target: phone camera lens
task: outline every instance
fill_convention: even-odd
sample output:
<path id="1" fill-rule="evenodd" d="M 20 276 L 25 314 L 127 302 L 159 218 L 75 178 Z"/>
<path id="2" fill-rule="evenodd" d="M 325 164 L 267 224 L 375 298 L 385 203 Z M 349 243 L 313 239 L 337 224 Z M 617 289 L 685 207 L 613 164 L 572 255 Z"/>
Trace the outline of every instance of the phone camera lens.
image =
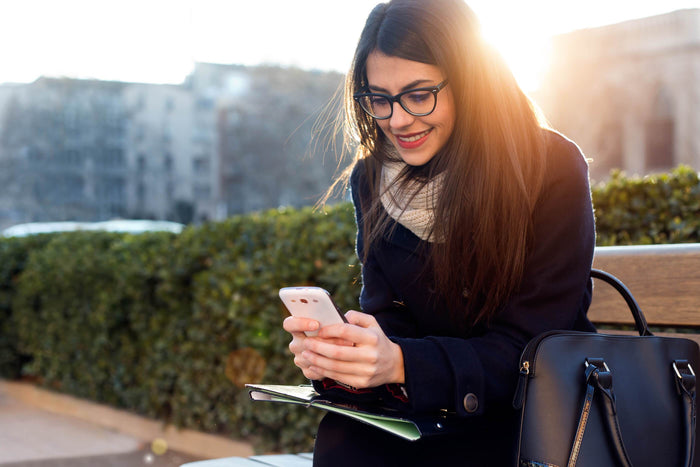
<path id="1" fill-rule="evenodd" d="M 301 301 L 301 302 L 306 304 L 307 302 L 308 304 L 308 300 L 303 298 L 299 300 Z"/>

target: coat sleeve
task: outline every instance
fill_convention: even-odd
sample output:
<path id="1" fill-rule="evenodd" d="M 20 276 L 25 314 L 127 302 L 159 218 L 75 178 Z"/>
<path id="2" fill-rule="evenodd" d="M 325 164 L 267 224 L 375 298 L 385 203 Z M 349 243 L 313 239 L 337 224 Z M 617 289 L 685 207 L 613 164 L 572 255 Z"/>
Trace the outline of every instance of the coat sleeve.
<path id="1" fill-rule="evenodd" d="M 526 260 L 523 280 L 520 289 L 478 337 L 465 338 L 438 336 L 416 338 L 409 334 L 387 332 L 401 346 L 403 352 L 407 391 L 411 410 L 419 412 L 446 409 L 464 416 L 478 415 L 494 407 L 505 407 L 512 399 L 516 384 L 520 354 L 528 341 L 541 332 L 554 329 L 594 329 L 585 316 L 591 293 L 590 271 L 595 241 L 595 229 L 586 161 L 576 145 L 557 134 L 550 142 L 545 186 L 534 212 L 534 242 Z M 377 294 L 381 288 L 389 295 L 387 280 L 367 262 L 363 294 Z M 391 313 L 388 309 L 383 321 L 392 326 Z"/>

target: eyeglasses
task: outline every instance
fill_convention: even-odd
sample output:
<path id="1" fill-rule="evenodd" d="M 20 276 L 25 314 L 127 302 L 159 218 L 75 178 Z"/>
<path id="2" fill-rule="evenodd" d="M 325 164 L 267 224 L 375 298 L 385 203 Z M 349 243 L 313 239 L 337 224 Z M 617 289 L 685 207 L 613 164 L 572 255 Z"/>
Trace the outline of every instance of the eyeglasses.
<path id="1" fill-rule="evenodd" d="M 380 120 L 389 119 L 393 114 L 393 103 L 398 102 L 405 111 L 414 116 L 426 116 L 433 112 L 437 103 L 437 93 L 447 85 L 448 81 L 446 80 L 433 87 L 426 87 L 411 89 L 400 93 L 393 96 L 380 93 L 358 93 L 353 96 L 365 112 L 376 119 Z"/>

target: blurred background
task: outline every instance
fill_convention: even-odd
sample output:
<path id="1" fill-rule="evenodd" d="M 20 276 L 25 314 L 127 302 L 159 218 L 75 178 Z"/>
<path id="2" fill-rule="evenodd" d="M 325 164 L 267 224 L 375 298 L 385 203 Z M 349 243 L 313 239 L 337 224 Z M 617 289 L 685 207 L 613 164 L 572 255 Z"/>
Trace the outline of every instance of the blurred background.
<path id="1" fill-rule="evenodd" d="M 0 196 L 0 229 L 27 222 L 70 221 L 90 222 L 117 219 L 147 219 L 199 223 L 266 208 L 314 204 L 325 191 L 338 167 L 336 141 L 325 123 L 338 101 L 332 99 L 349 66 L 355 43 L 374 0 L 159 1 L 29 0 L 0 3 Z M 475 0 L 469 3 L 481 20 L 484 35 L 502 52 L 523 88 L 539 103 L 554 126 L 576 141 L 590 159 L 593 180 L 604 180 L 614 167 L 636 174 L 667 170 L 681 164 L 700 167 L 700 8 L 698 0 L 569 2 L 556 0 L 520 1 Z"/>
<path id="2" fill-rule="evenodd" d="M 304 207 L 317 203 L 339 170 L 340 139 L 332 124 L 340 103 L 337 95 L 365 20 L 376 0 L 61 0 L 0 0 L 0 378 L 0 403 L 2 463 L 26 455 L 31 459 L 102 454 L 94 438 L 104 434 L 90 425 L 75 427 L 63 418 L 47 420 L 36 408 L 16 409 L 34 384 L 180 427 L 245 441 L 243 453 L 310 451 L 319 413 L 252 406 L 242 385 L 247 382 L 304 382 L 287 355 L 288 337 L 279 324 L 286 314 L 277 297 L 278 287 L 298 283 L 318 284 L 331 291 L 343 310 L 356 306 L 359 269 L 354 250 L 355 224 L 350 203 L 337 203 L 320 213 Z M 700 242 L 700 0 L 591 0 L 585 3 L 566 0 L 469 0 L 481 21 L 483 34 L 507 60 L 522 88 L 541 106 L 553 126 L 575 141 L 590 160 L 598 245 Z M 155 450 L 162 433 L 126 440 L 123 458 L 18 465 L 180 465 L 179 450 L 197 458 L 225 456 L 194 441 L 198 451 L 181 441 Z M 101 232 L 24 236 L 31 232 L 75 230 L 162 231 L 143 235 L 118 235 Z M 38 420 L 22 434 L 18 424 L 29 413 Z M 87 421 L 103 423 L 94 408 L 89 406 Z M 113 448 L 125 440 L 110 438 L 104 443 Z M 39 408 L 60 413 L 53 401 Z"/>

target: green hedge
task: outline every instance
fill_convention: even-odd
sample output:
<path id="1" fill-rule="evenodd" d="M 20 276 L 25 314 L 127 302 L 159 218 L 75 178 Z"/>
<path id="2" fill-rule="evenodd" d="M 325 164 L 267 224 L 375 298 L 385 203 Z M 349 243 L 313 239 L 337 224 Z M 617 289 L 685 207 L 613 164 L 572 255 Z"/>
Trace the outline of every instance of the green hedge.
<path id="1" fill-rule="evenodd" d="M 24 238 L 0 239 L 0 376 L 8 378 L 15 378 L 20 374 L 22 367 L 28 357 L 17 352 L 18 343 L 17 331 L 12 320 L 12 302 L 15 295 L 17 283 L 25 267 L 30 252 L 43 248 L 50 239 L 51 235 L 36 235 Z"/>
<path id="2" fill-rule="evenodd" d="M 79 232 L 0 240 L 2 333 L 0 343 L 0 370 L 4 377 L 27 377 L 53 389 L 133 411 L 181 426 L 253 440 L 258 450 L 309 450 L 320 413 L 301 408 L 251 403 L 242 384 L 255 381 L 304 383 L 303 375 L 295 368 L 287 348 L 290 339 L 280 326 L 286 314 L 276 293 L 280 287 L 295 284 L 317 284 L 330 290 L 344 309 L 357 308 L 359 266 L 354 255 L 355 229 L 352 208 L 347 202 L 320 213 L 309 209 L 268 211 L 186 229 L 181 234 L 151 233 L 132 235 L 97 232 Z"/>
<path id="3" fill-rule="evenodd" d="M 151 233 L 135 235 L 94 232 L 82 232 L 0 239 L 0 374 L 7 378 L 30 378 L 47 387 L 125 409 L 181 426 L 253 441 L 258 451 L 309 451 L 320 412 L 301 408 L 250 402 L 242 383 L 258 381 L 293 384 L 305 382 L 286 349 L 290 338 L 280 327 L 286 314 L 276 294 L 280 286 L 310 284 L 326 287 L 344 309 L 357 308 L 359 268 L 354 252 L 355 227 L 351 204 L 343 203 L 318 213 L 310 209 L 278 210 L 235 217 L 222 222 L 187 228 L 181 234 Z M 700 187 L 696 172 L 682 166 L 671 174 L 630 179 L 616 172 L 608 183 L 593 188 L 599 245 L 700 241 Z"/>
<path id="4" fill-rule="evenodd" d="M 601 246 L 639 244 L 655 244 L 700 242 L 700 185 L 697 171 L 682 165 L 671 173 L 629 178 L 619 171 L 613 172 L 610 180 L 592 188 L 592 192 L 596 218 L 597 244 Z"/>

